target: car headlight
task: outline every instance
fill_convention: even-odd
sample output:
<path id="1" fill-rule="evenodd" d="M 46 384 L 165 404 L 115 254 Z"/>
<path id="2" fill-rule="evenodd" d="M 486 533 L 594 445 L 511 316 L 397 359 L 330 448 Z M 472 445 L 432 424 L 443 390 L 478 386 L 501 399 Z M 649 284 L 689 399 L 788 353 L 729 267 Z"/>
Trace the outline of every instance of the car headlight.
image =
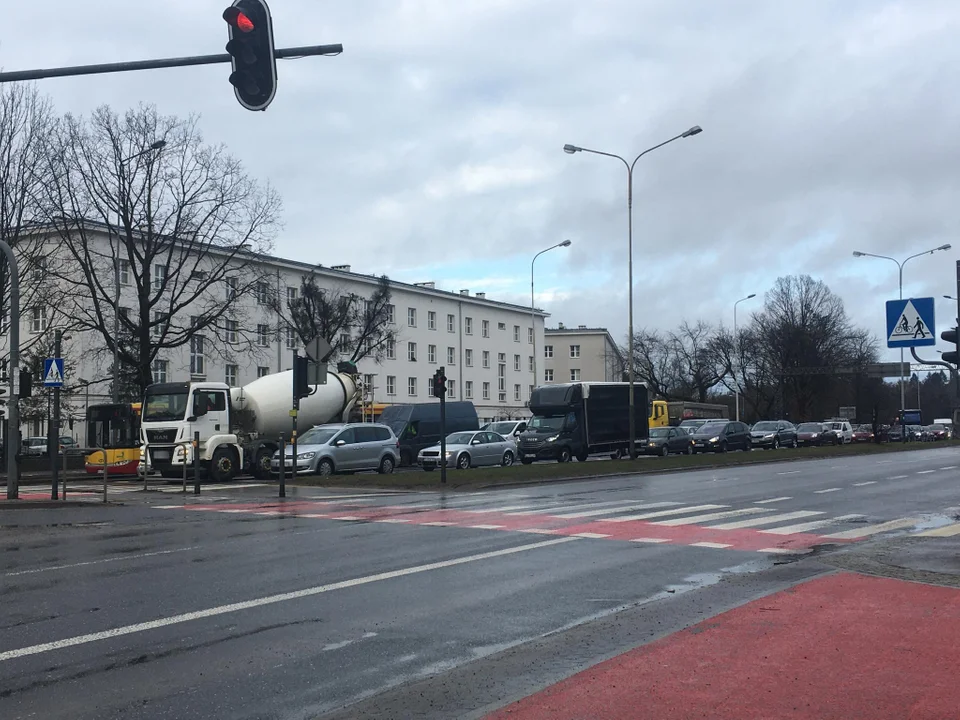
<path id="1" fill-rule="evenodd" d="M 774 434 L 772 433 L 762 436 L 765 438 L 763 439 L 772 439 L 774 438 Z"/>
<path id="2" fill-rule="evenodd" d="M 709 439 L 710 444 L 711 443 L 717 443 L 719 440 L 719 436 L 716 436 Z"/>
<path id="3" fill-rule="evenodd" d="M 317 454 L 314 452 L 308 452 L 304 453 L 301 453 L 297 455 L 298 460 L 308 460 L 313 458 Z"/>
<path id="4" fill-rule="evenodd" d="M 447 452 L 446 450 L 446 457 L 448 458 L 452 457 L 455 453 L 456 452 L 452 451 L 448 450 Z"/>
<path id="5" fill-rule="evenodd" d="M 546 438 L 545 442 L 553 442 L 557 440 L 559 436 L 555 435 L 550 437 Z"/>
<path id="6" fill-rule="evenodd" d="M 656 446 L 656 442 L 652 441 L 651 440 L 648 444 L 648 446 L 653 447 L 655 447 Z"/>

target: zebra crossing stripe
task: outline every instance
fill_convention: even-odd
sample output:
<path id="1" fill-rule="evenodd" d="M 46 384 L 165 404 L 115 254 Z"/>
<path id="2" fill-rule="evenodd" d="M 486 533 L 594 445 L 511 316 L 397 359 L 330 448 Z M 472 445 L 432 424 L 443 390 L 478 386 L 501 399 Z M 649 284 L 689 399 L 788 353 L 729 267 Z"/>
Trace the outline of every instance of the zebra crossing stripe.
<path id="1" fill-rule="evenodd" d="M 817 515 L 822 515 L 825 513 L 818 511 L 794 511 L 761 518 L 755 518 L 727 523 L 707 526 L 708 529 L 721 530 L 729 530 L 753 527 L 763 525 L 774 524 L 779 522 Z"/>
<path id="2" fill-rule="evenodd" d="M 680 503 L 673 502 L 658 502 L 656 503 L 648 503 L 616 508 L 609 508 L 571 513 L 560 514 L 554 515 L 554 517 L 566 519 L 573 519 L 595 517 L 602 515 L 608 515 L 620 512 L 626 512 L 645 509 L 676 506 Z"/>
<path id="3" fill-rule="evenodd" d="M 809 531 L 848 521 L 862 518 L 864 515 L 855 514 L 851 514 L 786 526 L 776 528 L 763 530 L 759 531 L 768 534 L 786 535 L 809 532 Z"/>
<path id="4" fill-rule="evenodd" d="M 604 522 L 624 522 L 650 519 L 654 518 L 693 512 L 699 512 L 705 510 L 718 509 L 728 507 L 727 505 L 723 505 L 707 504 L 709 505 L 690 506 L 636 515 L 614 518 L 606 518 L 601 520 Z"/>
<path id="5" fill-rule="evenodd" d="M 653 522 L 653 524 L 673 527 L 677 526 L 697 524 L 726 518 L 758 513 L 769 512 L 768 508 L 743 508 L 745 509 L 734 510 L 682 518 L 675 518 Z"/>
<path id="6" fill-rule="evenodd" d="M 824 537 L 832 539 L 856 539 L 887 531 L 901 529 L 913 526 L 923 521 L 919 518 L 903 518 L 879 524 L 826 535 Z"/>

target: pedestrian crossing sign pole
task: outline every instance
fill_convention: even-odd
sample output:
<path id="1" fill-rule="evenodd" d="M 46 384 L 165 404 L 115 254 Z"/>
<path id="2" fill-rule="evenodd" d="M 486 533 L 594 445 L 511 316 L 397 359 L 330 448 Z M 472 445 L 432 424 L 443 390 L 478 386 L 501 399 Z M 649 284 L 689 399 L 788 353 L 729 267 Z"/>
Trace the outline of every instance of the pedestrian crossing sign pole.
<path id="1" fill-rule="evenodd" d="M 887 347 L 892 348 L 906 348 L 936 345 L 934 300 L 931 296 L 926 298 L 913 298 L 887 301 L 886 306 L 887 334 Z"/>

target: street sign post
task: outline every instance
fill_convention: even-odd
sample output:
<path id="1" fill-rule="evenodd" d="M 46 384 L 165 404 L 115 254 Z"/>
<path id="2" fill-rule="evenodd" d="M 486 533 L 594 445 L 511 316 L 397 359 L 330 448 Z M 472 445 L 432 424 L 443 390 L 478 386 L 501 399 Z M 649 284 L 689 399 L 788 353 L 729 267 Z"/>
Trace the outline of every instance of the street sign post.
<path id="1" fill-rule="evenodd" d="M 886 301 L 886 314 L 887 346 L 891 348 L 904 348 L 936 345 L 934 299 L 929 297 L 926 298 L 914 298 Z"/>

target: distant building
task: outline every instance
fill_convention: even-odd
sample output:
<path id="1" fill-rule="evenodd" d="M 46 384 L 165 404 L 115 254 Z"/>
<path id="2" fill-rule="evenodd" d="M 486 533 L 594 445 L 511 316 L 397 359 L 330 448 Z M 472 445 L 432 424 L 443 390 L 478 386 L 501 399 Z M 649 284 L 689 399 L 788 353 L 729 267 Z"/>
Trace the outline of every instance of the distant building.
<path id="1" fill-rule="evenodd" d="M 556 328 L 544 329 L 543 372 L 542 384 L 575 382 L 579 381 L 610 382 L 621 382 L 627 366 L 623 355 L 606 328 L 589 328 L 582 325 L 575 328 L 565 328 L 562 323 Z"/>

